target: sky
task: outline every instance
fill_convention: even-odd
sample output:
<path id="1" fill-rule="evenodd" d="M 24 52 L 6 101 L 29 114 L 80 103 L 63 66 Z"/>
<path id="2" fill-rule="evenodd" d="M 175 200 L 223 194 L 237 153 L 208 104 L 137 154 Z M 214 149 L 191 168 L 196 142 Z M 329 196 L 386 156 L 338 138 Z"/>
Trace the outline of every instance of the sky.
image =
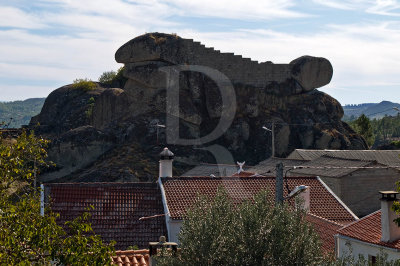
<path id="1" fill-rule="evenodd" d="M 116 50 L 130 39 L 148 32 L 175 33 L 184 38 L 192 38 L 218 50 L 242 55 L 262 62 L 287 63 L 303 55 L 309 55 L 327 58 L 332 63 L 334 71 L 331 83 L 319 89 L 335 97 L 342 105 L 386 101 L 400 102 L 400 2 L 392 0 L 297 0 L 169 0 L 0 0 L 0 102 L 47 96 L 50 92 L 79 78 L 87 78 L 96 81 L 104 71 L 116 70 L 123 65 L 115 62 L 114 55 Z"/>

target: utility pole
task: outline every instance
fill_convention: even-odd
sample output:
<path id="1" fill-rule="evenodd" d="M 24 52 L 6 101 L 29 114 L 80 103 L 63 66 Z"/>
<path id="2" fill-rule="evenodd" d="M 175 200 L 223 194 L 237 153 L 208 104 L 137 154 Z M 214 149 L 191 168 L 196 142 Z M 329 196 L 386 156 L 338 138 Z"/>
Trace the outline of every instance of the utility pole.
<path id="1" fill-rule="evenodd" d="M 261 128 L 267 131 L 270 131 L 272 135 L 271 145 L 272 147 L 272 153 L 271 157 L 275 157 L 275 124 L 276 123 L 272 122 L 271 129 L 270 129 L 265 126 L 264 126 Z"/>
<path id="2" fill-rule="evenodd" d="M 275 203 L 278 204 L 282 204 L 284 199 L 283 194 L 283 167 L 284 169 L 282 162 L 280 162 L 280 163 L 276 165 L 276 171 L 275 190 Z"/>

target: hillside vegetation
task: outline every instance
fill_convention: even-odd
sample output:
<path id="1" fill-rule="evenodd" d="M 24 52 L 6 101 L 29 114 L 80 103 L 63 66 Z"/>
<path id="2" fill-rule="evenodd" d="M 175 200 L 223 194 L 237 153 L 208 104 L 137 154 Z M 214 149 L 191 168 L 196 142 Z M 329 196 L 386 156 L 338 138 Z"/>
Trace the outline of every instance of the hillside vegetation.
<path id="1" fill-rule="evenodd" d="M 362 135 L 367 141 L 369 145 L 373 148 L 392 149 L 396 149 L 400 148 L 399 142 L 400 138 L 400 112 L 396 116 L 387 116 L 387 115 L 380 119 L 373 119 L 371 120 L 364 115 L 362 115 L 356 120 L 347 123 L 358 133 Z"/>
<path id="2" fill-rule="evenodd" d="M 31 117 L 32 117 L 40 113 L 45 100 L 45 98 L 33 98 L 22 101 L 0 102 L 0 122 L 4 122 L 6 127 L 8 125 L 9 128 L 18 128 L 24 125 L 28 125 L 30 121 Z"/>
<path id="3" fill-rule="evenodd" d="M 395 116 L 399 112 L 392 108 L 400 108 L 400 104 L 388 101 L 383 101 L 379 103 L 366 103 L 355 105 L 357 104 L 352 104 L 343 106 L 344 114 L 343 121 L 352 121 L 356 119 L 361 115 L 364 114 L 370 119 L 378 119 L 382 118 L 386 116 Z"/>

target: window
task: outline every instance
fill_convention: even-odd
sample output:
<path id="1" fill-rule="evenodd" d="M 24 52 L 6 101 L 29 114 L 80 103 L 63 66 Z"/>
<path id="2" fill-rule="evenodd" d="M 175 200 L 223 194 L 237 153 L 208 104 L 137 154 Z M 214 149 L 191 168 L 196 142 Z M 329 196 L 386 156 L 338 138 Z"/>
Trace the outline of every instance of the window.
<path id="1" fill-rule="evenodd" d="M 370 255 L 368 255 L 368 259 L 369 261 L 372 265 L 376 265 L 377 259 L 376 261 L 376 256 Z"/>

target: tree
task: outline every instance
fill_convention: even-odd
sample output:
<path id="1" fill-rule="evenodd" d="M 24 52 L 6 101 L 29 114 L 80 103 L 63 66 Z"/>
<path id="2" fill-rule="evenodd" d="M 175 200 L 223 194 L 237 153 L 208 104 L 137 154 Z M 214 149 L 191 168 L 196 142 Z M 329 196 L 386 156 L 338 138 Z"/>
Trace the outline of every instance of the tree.
<path id="1" fill-rule="evenodd" d="M 309 224 L 305 220 L 305 212 L 301 210 L 295 210 L 286 204 L 274 206 L 268 201 L 268 193 L 264 191 L 255 196 L 253 200 L 246 201 L 238 206 L 234 205 L 224 190 L 219 190 L 215 198 L 201 197 L 187 213 L 183 223 L 179 237 L 181 245 L 181 252 L 178 258 L 163 258 L 159 260 L 166 264 L 189 265 L 318 265 L 323 262 L 323 258 L 318 237 Z"/>
<path id="2" fill-rule="evenodd" d="M 364 137 L 364 138 L 369 146 L 373 146 L 372 145 L 374 142 L 375 138 L 371 122 L 369 118 L 363 114 L 354 121 L 351 124 L 357 133 Z"/>
<path id="3" fill-rule="evenodd" d="M 98 80 L 101 83 L 108 84 L 106 85 L 111 85 L 111 84 L 113 80 L 117 75 L 118 74 L 114 71 L 112 70 L 110 71 L 106 71 L 102 73 Z"/>
<path id="4" fill-rule="evenodd" d="M 126 67 L 121 67 L 116 71 L 118 72 L 112 71 L 114 70 L 103 72 L 102 74 L 99 78 L 99 82 L 109 86 L 115 86 L 113 87 L 123 88 L 127 80 L 123 75 L 125 68 Z"/>
<path id="5" fill-rule="evenodd" d="M 113 245 L 104 244 L 99 236 L 94 234 L 89 222 L 89 215 L 86 213 L 72 221 L 66 223 L 64 227 L 57 225 L 56 220 L 58 215 L 46 209 L 45 215 L 40 215 L 40 191 L 34 184 L 34 180 L 37 173 L 49 164 L 45 161 L 47 154 L 45 149 L 49 141 L 34 136 L 33 132 L 28 134 L 24 131 L 16 140 L 12 140 L 0 138 L 0 265 L 30 264 L 45 265 L 53 264 L 76 265 L 98 265 L 111 264 L 110 256 L 113 250 Z"/>

